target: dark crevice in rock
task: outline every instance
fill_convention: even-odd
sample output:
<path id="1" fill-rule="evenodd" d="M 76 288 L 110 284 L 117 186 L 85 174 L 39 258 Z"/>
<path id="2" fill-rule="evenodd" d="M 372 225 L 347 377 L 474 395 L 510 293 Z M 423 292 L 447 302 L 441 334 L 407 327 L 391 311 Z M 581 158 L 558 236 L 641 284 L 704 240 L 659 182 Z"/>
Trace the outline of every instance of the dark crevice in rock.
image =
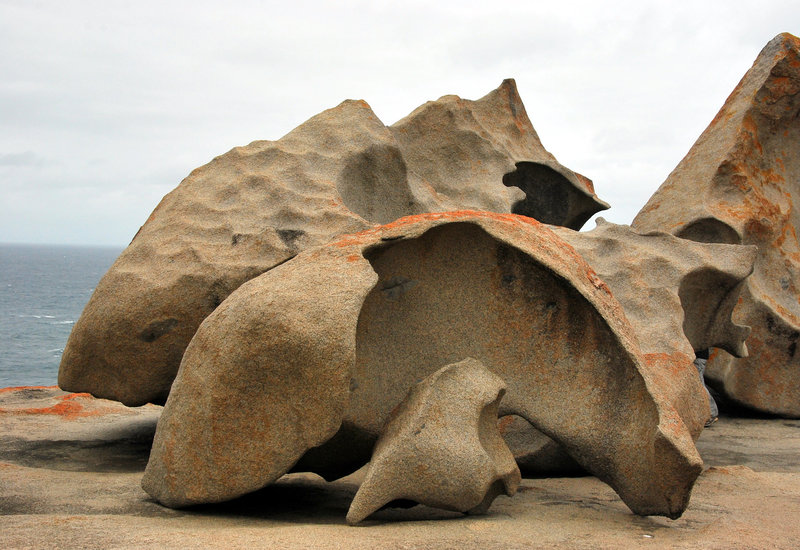
<path id="1" fill-rule="evenodd" d="M 146 327 L 145 330 L 140 333 L 139 337 L 142 341 L 150 343 L 155 341 L 171 331 L 178 325 L 178 320 L 173 318 L 155 321 Z"/>

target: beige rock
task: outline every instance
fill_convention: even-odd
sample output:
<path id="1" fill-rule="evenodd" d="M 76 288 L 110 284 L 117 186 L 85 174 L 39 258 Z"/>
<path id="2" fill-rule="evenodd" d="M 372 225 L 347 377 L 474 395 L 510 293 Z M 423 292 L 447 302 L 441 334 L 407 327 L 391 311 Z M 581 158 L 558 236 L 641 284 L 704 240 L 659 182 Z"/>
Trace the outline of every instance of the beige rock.
<path id="1" fill-rule="evenodd" d="M 561 166 L 542 146 L 511 80 L 506 80 L 499 88 L 476 102 L 450 96 L 428 103 L 389 129 L 383 124 L 364 101 L 347 101 L 308 120 L 278 141 L 259 141 L 234 149 L 192 172 L 175 190 L 165 196 L 128 247 L 101 280 L 70 337 L 62 357 L 58 385 L 70 391 L 80 391 L 132 405 L 165 401 L 185 349 L 203 319 L 242 283 L 278 265 L 308 247 L 323 244 L 338 235 L 357 231 L 410 214 L 468 208 L 506 212 L 516 211 L 575 227 L 606 204 L 595 197 L 590 181 Z"/>
<path id="2" fill-rule="evenodd" d="M 595 213 L 608 208 L 608 204 L 596 197 L 591 180 L 564 167 L 545 149 L 528 117 L 513 80 L 507 79 L 498 88 L 477 101 L 465 100 L 457 96 L 445 96 L 436 101 L 428 102 L 390 127 L 409 167 L 409 178 L 419 187 L 432 186 L 438 203 L 434 211 L 478 210 L 526 215 L 544 223 L 565 226 L 577 230 Z"/>
<path id="3" fill-rule="evenodd" d="M 746 282 L 736 314 L 742 323 L 753 327 L 748 341 L 749 358 L 735 358 L 723 352 L 713 353 L 706 371 L 707 376 L 717 379 L 728 396 L 749 407 L 791 417 L 800 417 L 800 356 L 796 352 L 800 331 L 800 304 L 798 300 L 800 284 L 800 246 L 796 234 L 800 213 L 793 205 L 798 198 L 798 182 L 800 178 L 800 126 L 797 122 L 800 111 L 800 39 L 784 32 L 767 44 L 720 111 L 692 148 L 632 222 L 634 228 L 643 231 L 661 230 L 695 241 L 758 245 L 759 252 L 753 276 Z"/>
<path id="4" fill-rule="evenodd" d="M 414 386 L 406 397 L 392 413 L 377 442 L 363 482 L 356 495 L 346 517 L 349 524 L 356 524 L 393 500 L 406 499 L 438 508 L 471 513 L 485 513 L 495 498 L 502 493 L 511 496 L 516 492 L 521 477 L 513 456 L 501 437 L 497 427 L 497 415 L 500 402 L 505 392 L 505 385 L 502 379 L 488 371 L 479 361 L 469 358 L 463 361 L 443 367 Z"/>
<path id="5" fill-rule="evenodd" d="M 694 365 L 695 352 L 714 346 L 726 349 L 738 356 L 746 355 L 745 339 L 750 327 L 738 325 L 731 318 L 743 285 L 752 271 L 757 247 L 693 242 L 664 233 L 641 234 L 627 226 L 608 223 L 600 217 L 596 228 L 587 232 L 577 232 L 562 228 L 551 229 L 570 244 L 597 273 L 621 305 L 634 331 L 654 381 L 660 388 L 659 393 L 671 402 L 695 440 L 709 417 L 709 401 L 701 379 Z M 504 434 L 525 475 L 540 475 L 575 471 L 574 464 L 531 426 L 509 421 L 504 427 Z"/>
<path id="6" fill-rule="evenodd" d="M 173 507 L 233 498 L 272 483 L 315 446 L 317 468 L 351 471 L 364 464 L 389 414 L 416 382 L 443 366 L 473 356 L 506 382 L 508 389 L 500 414 L 518 414 L 563 445 L 580 464 L 613 487 L 631 509 L 640 514 L 681 515 L 701 465 L 689 430 L 669 400 L 664 398 L 637 345 L 635 334 L 606 285 L 569 245 L 544 225 L 523 216 L 465 212 L 414 216 L 309 251 L 242 286 L 204 321 L 188 348 L 159 425 L 142 487 L 160 502 Z"/>

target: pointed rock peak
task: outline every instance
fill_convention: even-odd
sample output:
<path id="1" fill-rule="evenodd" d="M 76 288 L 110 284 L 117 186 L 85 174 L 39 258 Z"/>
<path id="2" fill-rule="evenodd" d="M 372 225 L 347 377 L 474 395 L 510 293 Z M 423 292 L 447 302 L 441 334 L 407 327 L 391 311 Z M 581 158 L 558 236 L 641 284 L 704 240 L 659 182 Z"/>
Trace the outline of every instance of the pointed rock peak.
<path id="1" fill-rule="evenodd" d="M 509 212 L 534 218 L 544 223 L 566 226 L 578 230 L 594 213 L 608 208 L 608 204 L 596 197 L 591 181 L 560 164 L 552 154 L 545 149 L 530 120 L 513 79 L 506 79 L 494 90 L 477 100 L 467 100 L 450 95 L 426 103 L 390 127 L 404 155 L 410 172 L 426 186 L 432 187 L 445 210 L 464 209 Z"/>
<path id="2" fill-rule="evenodd" d="M 769 42 L 762 52 L 768 51 L 772 47 L 778 46 L 786 50 L 791 49 L 796 49 L 800 48 L 800 38 L 787 32 L 784 32 L 779 34 Z"/>
<path id="3" fill-rule="evenodd" d="M 362 109 L 366 109 L 372 112 L 372 109 L 368 102 L 362 99 L 347 99 L 343 101 L 336 107 L 333 109 L 355 109 L 353 110 Z"/>
<path id="4" fill-rule="evenodd" d="M 518 92 L 515 80 L 511 78 L 503 80 L 500 86 L 475 102 L 490 104 L 494 106 L 498 103 L 505 106 L 511 113 L 514 119 L 520 122 L 523 127 L 519 127 L 521 131 L 530 131 L 536 134 L 530 121 L 521 98 Z"/>
<path id="5" fill-rule="evenodd" d="M 642 232 L 660 230 L 694 241 L 757 245 L 758 254 L 753 275 L 743 283 L 741 298 L 736 306 L 736 318 L 753 329 L 747 345 L 749 357 L 733 358 L 721 353 L 712 355 L 706 372 L 735 401 L 761 411 L 796 417 L 800 416 L 800 354 L 795 353 L 797 336 L 800 332 L 800 305 L 797 300 L 797 290 L 800 286 L 800 241 L 797 237 L 798 213 L 795 205 L 800 198 L 800 124 L 800 39 L 784 32 L 768 43 L 717 114 L 686 156 L 634 219 L 632 226 Z M 742 347 L 732 350 L 738 355 L 745 355 Z"/>

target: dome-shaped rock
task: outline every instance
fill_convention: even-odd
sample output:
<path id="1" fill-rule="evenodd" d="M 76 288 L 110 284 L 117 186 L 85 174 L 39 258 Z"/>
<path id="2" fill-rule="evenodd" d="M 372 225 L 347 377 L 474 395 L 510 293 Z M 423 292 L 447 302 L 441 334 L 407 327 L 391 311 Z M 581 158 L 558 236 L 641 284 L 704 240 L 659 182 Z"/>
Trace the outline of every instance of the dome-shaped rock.
<path id="1" fill-rule="evenodd" d="M 58 384 L 69 391 L 80 391 L 134 405 L 165 400 L 186 347 L 203 319 L 242 283 L 278 265 L 307 248 L 325 243 L 338 235 L 355 232 L 411 214 L 469 208 L 510 213 L 523 203 L 522 213 L 554 223 L 581 225 L 592 213 L 606 206 L 594 196 L 590 181 L 561 166 L 541 145 L 511 79 L 480 100 L 470 101 L 450 96 L 428 103 L 392 127 L 385 126 L 364 101 L 347 101 L 314 117 L 277 141 L 259 141 L 234 149 L 192 172 L 177 188 L 165 196 L 130 244 L 101 280 L 71 334 L 63 353 Z"/>

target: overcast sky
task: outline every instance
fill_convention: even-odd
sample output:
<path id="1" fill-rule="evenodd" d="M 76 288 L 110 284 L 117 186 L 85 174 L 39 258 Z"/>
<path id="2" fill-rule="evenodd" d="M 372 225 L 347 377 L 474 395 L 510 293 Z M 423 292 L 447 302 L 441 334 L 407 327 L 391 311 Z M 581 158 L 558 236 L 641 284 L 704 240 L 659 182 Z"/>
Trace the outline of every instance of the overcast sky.
<path id="1" fill-rule="evenodd" d="M 765 44 L 779 32 L 800 33 L 800 7 L 796 1 L 657 2 L 415 1 L 266 2 L 229 0 L 225 2 L 0 1 L 0 242 L 126 245 L 162 197 L 195 168 L 236 146 L 260 139 L 277 139 L 308 118 L 349 98 L 366 100 L 385 123 L 391 124 L 424 102 L 450 93 L 475 100 L 499 85 L 503 78 L 514 77 L 527 111 L 546 148 L 564 165 L 594 180 L 597 194 L 613 206 L 601 215 L 616 223 L 628 223 L 703 131 Z"/>

